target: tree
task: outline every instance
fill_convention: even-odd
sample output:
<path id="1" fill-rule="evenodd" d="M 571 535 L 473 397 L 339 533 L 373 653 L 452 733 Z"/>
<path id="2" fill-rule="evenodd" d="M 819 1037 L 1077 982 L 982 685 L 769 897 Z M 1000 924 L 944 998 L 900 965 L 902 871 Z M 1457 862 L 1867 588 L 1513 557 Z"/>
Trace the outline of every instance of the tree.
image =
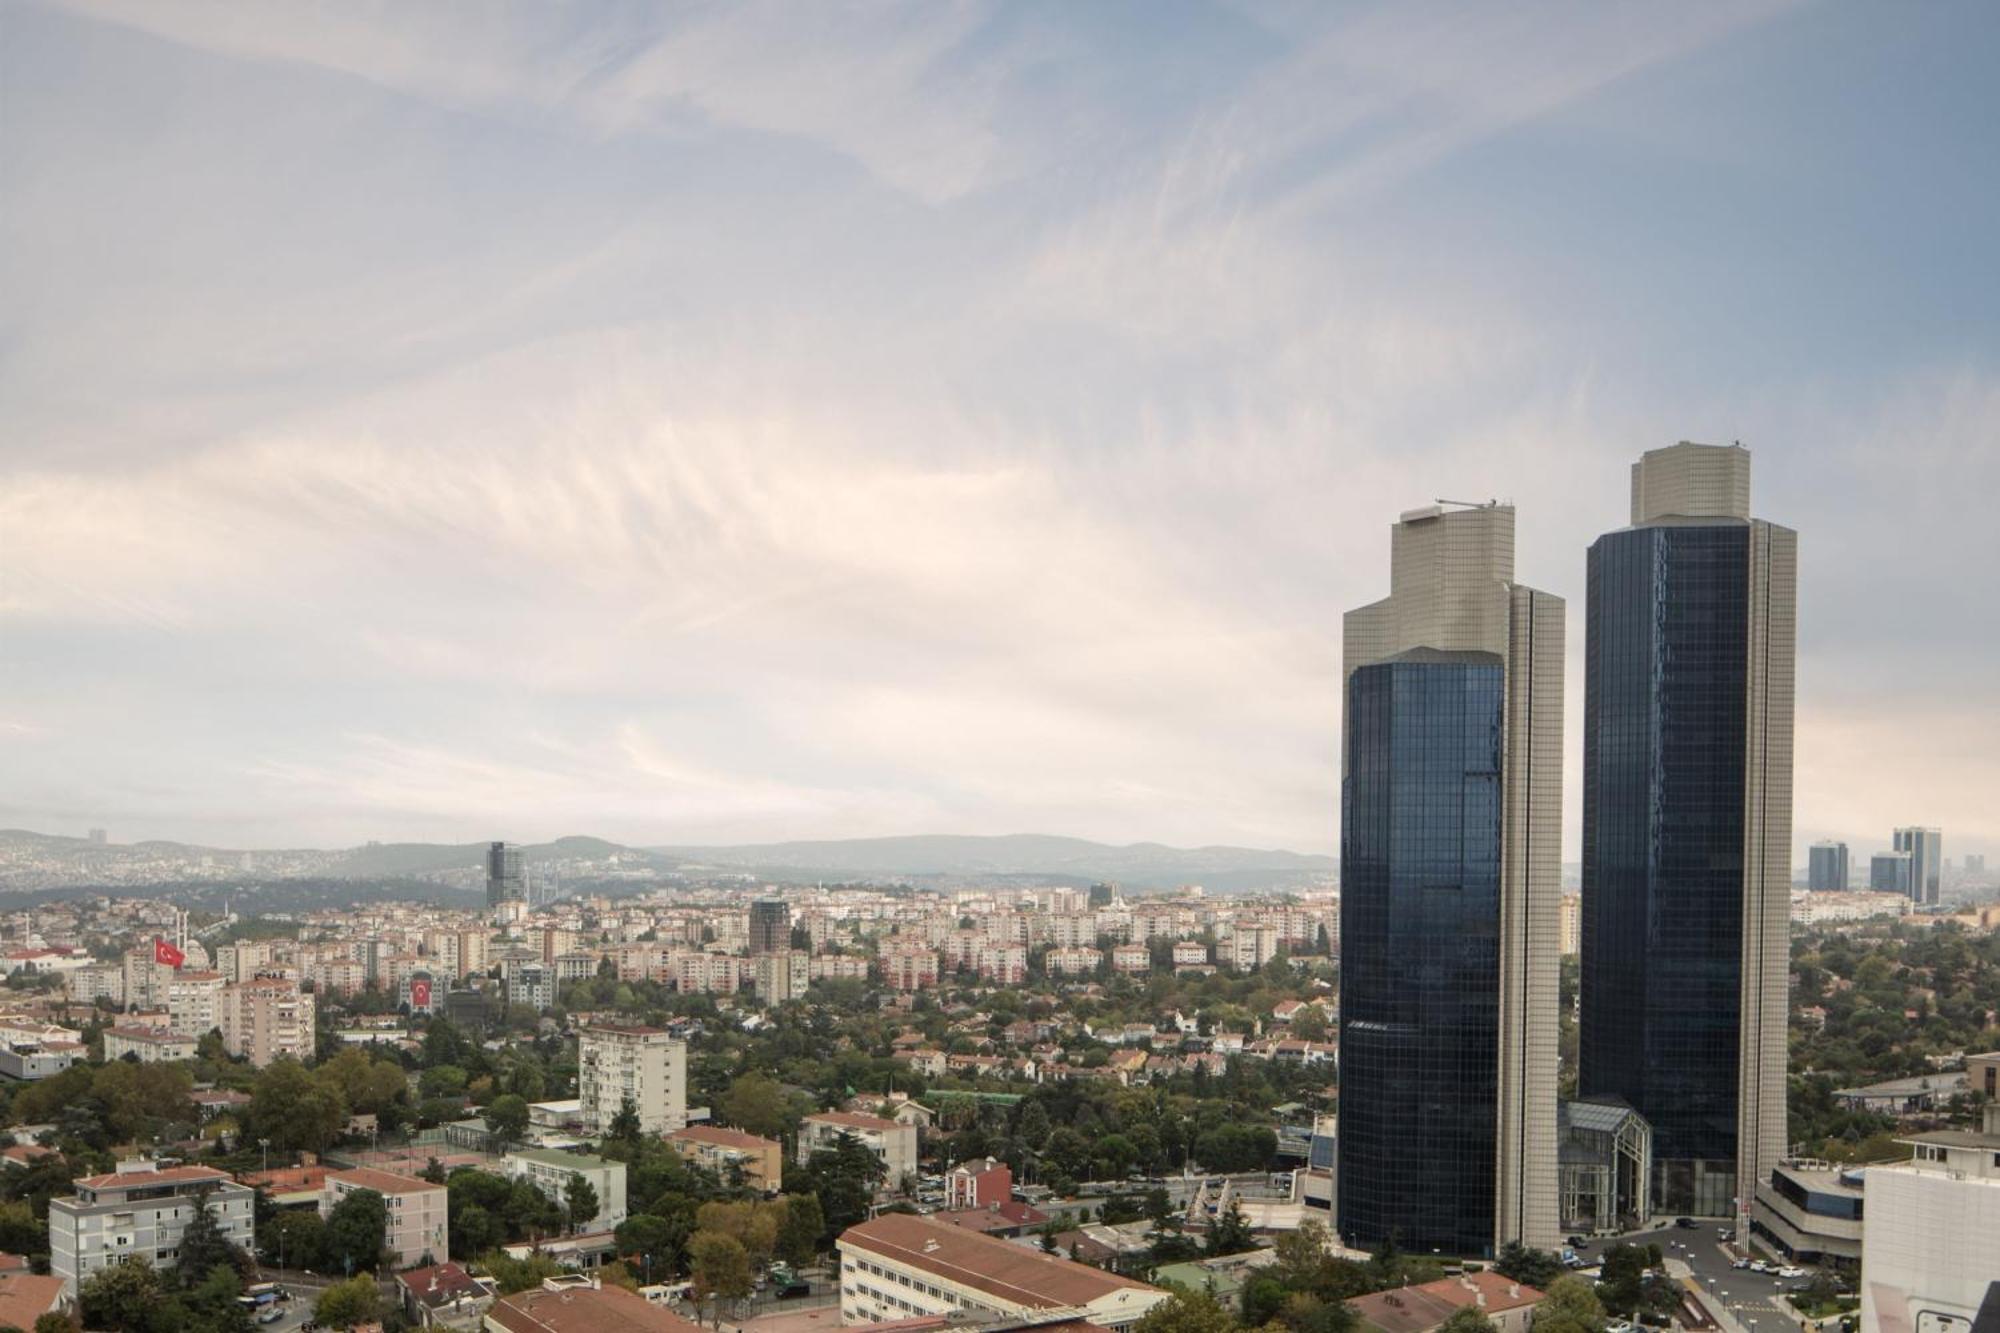
<path id="1" fill-rule="evenodd" d="M 297 1061 L 285 1057 L 273 1062 L 257 1078 L 249 1111 L 249 1122 L 257 1137 L 269 1138 L 274 1147 L 322 1151 L 347 1124 L 348 1111 L 338 1086 L 318 1081 Z"/>
<path id="2" fill-rule="evenodd" d="M 732 1236 L 718 1232 L 700 1231 L 695 1234 L 689 1244 L 692 1267 L 691 1275 L 696 1299 L 699 1303 L 711 1303 L 715 1327 L 720 1328 L 724 1303 L 737 1301 L 749 1295 L 752 1285 L 752 1274 L 749 1257 L 742 1244 Z"/>
<path id="3" fill-rule="evenodd" d="M 1133 1327 L 1133 1333 L 1240 1333 L 1242 1326 L 1213 1296 L 1204 1291 L 1178 1291 L 1146 1312 Z"/>
<path id="4" fill-rule="evenodd" d="M 487 1128 L 496 1148 L 504 1151 L 505 1147 L 521 1142 L 525 1136 L 529 1121 L 529 1108 L 524 1098 L 516 1094 L 508 1093 L 494 1098 L 486 1108 L 484 1117 Z"/>
<path id="5" fill-rule="evenodd" d="M 314 1307 L 314 1319 L 324 1326 L 332 1328 L 348 1328 L 358 1323 L 370 1322 L 380 1318 L 382 1305 L 378 1284 L 371 1276 L 357 1275 L 346 1280 L 332 1284 L 321 1293 Z"/>
<path id="6" fill-rule="evenodd" d="M 633 1099 L 628 1096 L 621 1098 L 620 1106 L 609 1125 L 607 1132 L 608 1137 L 630 1148 L 636 1148 L 643 1135 L 643 1125 Z"/>
<path id="7" fill-rule="evenodd" d="M 147 1330 L 154 1308 L 161 1304 L 164 1293 L 155 1271 L 135 1256 L 129 1256 L 117 1264 L 99 1271 L 84 1281 L 79 1290 L 80 1313 L 86 1326 L 93 1329 Z"/>
<path id="8" fill-rule="evenodd" d="M 476 1204 L 469 1204 L 449 1219 L 449 1240 L 453 1258 L 469 1259 L 478 1257 L 497 1247 L 506 1239 L 505 1228 L 488 1210 Z"/>
<path id="9" fill-rule="evenodd" d="M 1568 1274 L 1559 1278 L 1548 1287 L 1543 1301 L 1535 1308 L 1533 1328 L 1537 1333 L 1604 1333 L 1605 1312 L 1589 1281 L 1575 1274 Z"/>
<path id="10" fill-rule="evenodd" d="M 1477 1306 L 1463 1306 L 1453 1312 L 1440 1327 L 1439 1333 L 1496 1333 L 1496 1326 Z"/>
<path id="11" fill-rule="evenodd" d="M 192 1287 L 205 1279 L 216 1267 L 238 1268 L 239 1249 L 225 1237 L 208 1205 L 211 1191 L 205 1191 L 197 1197 L 194 1214 L 182 1234 L 176 1268 L 179 1283 L 183 1288 Z"/>
<path id="12" fill-rule="evenodd" d="M 568 1219 L 572 1227 L 580 1230 L 598 1215 L 600 1204 L 598 1194 L 592 1183 L 581 1174 L 570 1175 L 565 1191 L 565 1202 Z"/>
<path id="13" fill-rule="evenodd" d="M 1047 1141 L 1051 1130 L 1051 1121 L 1048 1113 L 1039 1100 L 1029 1100 L 1023 1105 L 1017 1130 L 1018 1136 L 1031 1151 L 1039 1151 Z"/>
<path id="14" fill-rule="evenodd" d="M 372 1190 L 353 1190 L 332 1207 L 326 1218 L 325 1239 L 327 1266 L 347 1274 L 374 1271 L 378 1265 L 385 1241 L 387 1224 L 386 1205 L 382 1195 Z"/>
<path id="15" fill-rule="evenodd" d="M 561 1275 L 568 1271 L 560 1263 L 544 1253 L 535 1251 L 522 1260 L 511 1259 L 503 1252 L 490 1253 L 481 1259 L 481 1265 L 495 1281 L 501 1295 L 513 1294 L 539 1287 L 547 1278 Z"/>
<path id="16" fill-rule="evenodd" d="M 1511 1280 L 1546 1291 L 1550 1284 L 1563 1274 L 1563 1269 L 1557 1257 L 1549 1252 L 1529 1247 L 1515 1239 L 1502 1245 L 1494 1265 L 1495 1272 Z"/>
<path id="17" fill-rule="evenodd" d="M 33 1326 L 32 1333 L 75 1333 L 77 1327 L 73 1319 L 67 1314 L 51 1311 L 40 1315 Z"/>
<path id="18" fill-rule="evenodd" d="M 1232 1196 L 1228 1205 L 1211 1224 L 1207 1234 L 1205 1248 L 1207 1254 L 1212 1257 L 1241 1253 L 1256 1248 L 1256 1243 L 1251 1229 L 1243 1214 L 1239 1201 Z"/>
<path id="19" fill-rule="evenodd" d="M 784 1089 L 775 1081 L 763 1075 L 753 1073 L 737 1078 L 720 1100 L 718 1109 L 723 1120 L 749 1133 L 774 1138 L 779 1137 L 792 1128 L 794 1116 Z"/>
<path id="20" fill-rule="evenodd" d="M 259 1224 L 257 1231 L 260 1253 L 265 1262 L 297 1269 L 321 1269 L 325 1268 L 326 1223 L 316 1210 L 282 1210 L 268 1224 Z"/>
<path id="21" fill-rule="evenodd" d="M 783 1217 L 779 1227 L 776 1249 L 779 1255 L 794 1266 L 802 1266 L 811 1262 L 818 1252 L 819 1240 L 825 1228 L 825 1215 L 818 1198 L 810 1194 L 793 1194 L 785 1196 Z"/>

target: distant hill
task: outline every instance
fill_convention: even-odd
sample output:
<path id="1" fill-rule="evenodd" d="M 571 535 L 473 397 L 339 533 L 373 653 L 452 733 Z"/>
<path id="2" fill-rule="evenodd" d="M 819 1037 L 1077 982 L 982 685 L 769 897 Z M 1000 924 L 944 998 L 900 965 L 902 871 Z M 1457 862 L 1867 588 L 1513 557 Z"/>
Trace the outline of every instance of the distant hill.
<path id="1" fill-rule="evenodd" d="M 1337 863 L 1333 857 L 1216 845 L 1185 850 L 1151 842 L 1118 846 L 1074 838 L 1032 834 L 993 836 L 931 835 L 727 846 L 665 846 L 648 849 L 691 870 L 702 866 L 741 871 L 775 879 L 847 877 L 1053 877 L 1085 882 L 1109 879 L 1132 887 L 1163 888 L 1189 883 L 1225 890 L 1295 886 L 1331 874 Z"/>
<path id="2" fill-rule="evenodd" d="M 1296 887 L 1328 876 L 1337 864 L 1332 857 L 1224 846 L 1185 849 L 1150 843 L 1116 846 L 1067 837 L 1020 834 L 1000 836 L 933 835 L 741 845 L 634 848 L 596 837 L 572 836 L 521 848 L 529 865 L 561 862 L 571 875 L 589 877 L 592 862 L 619 861 L 627 879 L 631 870 L 740 873 L 784 883 L 827 879 L 1000 880 L 1086 884 L 1107 879 L 1135 889 L 1168 888 L 1195 882 L 1217 892 Z M 193 880 L 228 882 L 292 880 L 402 880 L 439 876 L 461 885 L 482 867 L 486 844 L 381 843 L 343 849 L 233 850 L 166 841 L 96 844 L 82 838 L 0 829 L 0 888 L 21 890 Z"/>

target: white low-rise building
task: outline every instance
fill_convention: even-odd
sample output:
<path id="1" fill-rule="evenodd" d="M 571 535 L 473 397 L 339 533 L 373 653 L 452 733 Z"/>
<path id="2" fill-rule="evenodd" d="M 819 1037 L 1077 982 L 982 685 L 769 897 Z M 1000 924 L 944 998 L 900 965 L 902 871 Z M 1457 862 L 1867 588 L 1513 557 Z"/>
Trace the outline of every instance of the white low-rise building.
<path id="1" fill-rule="evenodd" d="M 839 1238 L 842 1324 L 850 1326 L 935 1316 L 976 1323 L 1000 1319 L 1044 1319 L 1066 1313 L 1108 1330 L 1126 1330 L 1170 1293 L 1135 1280 L 963 1228 L 908 1214 L 886 1214 L 848 1228 Z"/>
<path id="2" fill-rule="evenodd" d="M 394 1266 L 400 1268 L 443 1261 L 449 1257 L 448 1230 L 448 1192 L 445 1185 L 370 1168 L 358 1168 L 326 1174 L 318 1211 L 325 1217 L 349 1194 L 370 1190 L 382 1196 L 386 1214 L 385 1249 L 394 1254 Z"/>
<path id="3" fill-rule="evenodd" d="M 513 1152 L 503 1159 L 503 1172 L 511 1178 L 529 1182 L 551 1200 L 567 1208 L 572 1180 L 581 1179 L 591 1187 L 599 1204 L 595 1215 L 581 1224 L 586 1230 L 612 1230 L 627 1219 L 626 1164 L 592 1155 L 552 1149 L 532 1149 Z"/>
<path id="4" fill-rule="evenodd" d="M 254 1247 L 254 1191 L 213 1168 L 136 1160 L 120 1163 L 114 1173 L 76 1179 L 74 1197 L 52 1199 L 49 1207 L 50 1273 L 62 1278 L 71 1294 L 90 1275 L 135 1256 L 150 1267 L 169 1267 L 178 1260 L 181 1236 L 198 1209 L 205 1207 L 214 1217 L 224 1237 L 247 1250 Z"/>
<path id="5" fill-rule="evenodd" d="M 885 1169 L 884 1183 L 891 1188 L 900 1187 L 905 1177 L 917 1171 L 917 1130 L 915 1126 L 865 1113 L 835 1111 L 819 1113 L 802 1118 L 798 1137 L 797 1160 L 803 1164 L 819 1149 L 833 1147 L 842 1135 L 850 1135 L 881 1160 Z"/>

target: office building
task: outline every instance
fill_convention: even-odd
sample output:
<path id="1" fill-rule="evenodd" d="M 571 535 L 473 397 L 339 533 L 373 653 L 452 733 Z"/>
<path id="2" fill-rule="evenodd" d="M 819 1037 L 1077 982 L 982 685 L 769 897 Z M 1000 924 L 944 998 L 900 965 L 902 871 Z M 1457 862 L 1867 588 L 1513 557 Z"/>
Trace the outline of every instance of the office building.
<path id="1" fill-rule="evenodd" d="M 1912 892 L 1912 856 L 1906 851 L 1873 854 L 1870 865 L 1870 888 L 1877 893 L 1895 893 L 1914 900 L 1915 896 Z"/>
<path id="2" fill-rule="evenodd" d="M 382 1196 L 386 1218 L 384 1248 L 393 1255 L 393 1267 L 400 1268 L 437 1262 L 449 1257 L 448 1191 L 445 1186 L 421 1179 L 370 1168 L 330 1172 L 324 1177 L 317 1209 L 326 1217 L 349 1194 L 369 1190 Z"/>
<path id="3" fill-rule="evenodd" d="M 1846 843 L 1834 841 L 1820 841 L 1809 848 L 1808 888 L 1813 891 L 1845 892 L 1849 887 L 1849 850 Z"/>
<path id="4" fill-rule="evenodd" d="M 1894 851 L 1905 853 L 1910 857 L 1909 893 L 1913 902 L 1921 906 L 1936 906 L 1940 900 L 1943 863 L 1941 830 L 1935 828 L 1905 827 L 1894 830 Z"/>
<path id="5" fill-rule="evenodd" d="M 1340 930 L 1342 1095 L 1336 1227 L 1347 1244 L 1486 1256 L 1512 1240 L 1547 1248 L 1559 1240 L 1556 1123 L 1564 610 L 1562 600 L 1513 581 L 1515 510 L 1497 503 L 1467 508 L 1428 507 L 1405 513 L 1392 529 L 1391 596 L 1346 615 Z"/>
<path id="6" fill-rule="evenodd" d="M 749 920 L 749 952 L 752 956 L 775 953 L 788 952 L 791 947 L 791 916 L 789 904 L 781 900 L 757 900 L 751 906 Z"/>
<path id="7" fill-rule="evenodd" d="M 842 1326 L 851 1326 L 941 1316 L 954 1322 L 989 1323 L 997 1319 L 1052 1319 L 1066 1312 L 1090 1325 L 1115 1331 L 1127 1329 L 1170 1293 L 1123 1276 L 925 1217 L 890 1213 L 853 1225 L 839 1236 Z"/>
<path id="8" fill-rule="evenodd" d="M 497 841 L 490 844 L 487 857 L 486 902 L 496 921 L 511 919 L 527 906 L 528 899 L 528 885 L 521 851 L 517 846 Z"/>
<path id="9" fill-rule="evenodd" d="M 1583 902 L 1579 1091 L 1586 1098 L 1620 1097 L 1652 1125 L 1655 1211 L 1747 1221 L 1750 1190 L 1782 1157 L 1786 1140 L 1786 1021 L 1791 865 L 1791 800 L 1797 561 L 1795 532 L 1749 516 L 1750 456 L 1743 448 L 1682 444 L 1646 453 L 1633 469 L 1631 525 L 1594 541 L 1588 556 L 1582 874 Z"/>
<path id="10" fill-rule="evenodd" d="M 254 1191 L 212 1168 L 138 1159 L 120 1162 L 113 1173 L 75 1179 L 73 1196 L 49 1201 L 50 1270 L 73 1295 L 82 1280 L 134 1256 L 149 1267 L 170 1268 L 178 1261 L 180 1239 L 197 1208 L 204 1208 L 214 1217 L 224 1238 L 247 1250 L 254 1248 Z"/>
<path id="11" fill-rule="evenodd" d="M 547 1198 L 567 1208 L 573 1182 L 581 1181 L 593 1190 L 599 1209 L 581 1228 L 587 1231 L 612 1230 L 627 1219 L 626 1164 L 589 1154 L 549 1149 L 529 1149 L 512 1152 L 503 1159 L 502 1172 L 511 1179 L 522 1180 L 533 1185 Z"/>
<path id="12" fill-rule="evenodd" d="M 1964 872 L 1969 877 L 1983 876 L 1986 872 L 1986 858 L 1984 854 L 1978 854 L 1968 853 L 1964 859 Z"/>
<path id="13" fill-rule="evenodd" d="M 687 1123 L 686 1082 L 686 1045 L 662 1029 L 644 1026 L 599 1024 L 585 1028 L 579 1038 L 579 1113 L 586 1130 L 597 1135 L 606 1131 L 628 1100 L 635 1109 L 643 1134 L 662 1134 L 683 1128 Z"/>
<path id="14" fill-rule="evenodd" d="M 1861 1333 L 1981 1333 L 2000 1311 L 2000 1105 L 1985 1106 L 1983 1131 L 1935 1131 L 1903 1139 L 1913 1150 L 1907 1163 L 1868 1166 L 1865 1176 L 1861 1264 Z"/>

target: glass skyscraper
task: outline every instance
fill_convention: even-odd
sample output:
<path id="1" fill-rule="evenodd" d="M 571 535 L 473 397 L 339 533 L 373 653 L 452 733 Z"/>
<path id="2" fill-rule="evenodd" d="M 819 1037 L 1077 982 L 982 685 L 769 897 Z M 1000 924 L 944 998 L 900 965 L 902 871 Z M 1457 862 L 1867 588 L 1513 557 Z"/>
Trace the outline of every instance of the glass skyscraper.
<path id="1" fill-rule="evenodd" d="M 1632 526 L 1600 537 L 1589 550 L 1586 599 L 1580 1095 L 1623 1098 L 1653 1125 L 1654 1204 L 1665 1211 L 1743 1219 L 1753 1190 L 1784 1149 L 1792 726 L 1796 591 L 1796 535 L 1748 516 L 1749 457 L 1741 448 L 1683 444 L 1648 453 L 1634 469 Z"/>
<path id="2" fill-rule="evenodd" d="M 1349 613 L 1346 620 L 1342 814 L 1341 973 L 1342 1079 L 1335 1192 L 1337 1229 L 1347 1244 L 1486 1256 L 1511 1239 L 1546 1247 L 1557 1242 L 1556 1068 L 1563 611 L 1561 600 L 1512 582 L 1514 510 L 1496 505 L 1407 512 L 1393 530 L 1391 597 Z"/>
<path id="3" fill-rule="evenodd" d="M 1814 891 L 1844 891 L 1849 888 L 1850 868 L 1849 848 L 1846 843 L 1835 841 L 1822 841 L 1809 848 L 1808 877 L 1808 889 Z"/>
<path id="4" fill-rule="evenodd" d="M 1910 859 L 1908 892 L 1912 902 L 1920 906 L 1936 906 L 1940 901 L 1942 870 L 1941 830 L 1935 828 L 1907 827 L 1894 830 L 1894 850 L 1908 855 Z"/>

